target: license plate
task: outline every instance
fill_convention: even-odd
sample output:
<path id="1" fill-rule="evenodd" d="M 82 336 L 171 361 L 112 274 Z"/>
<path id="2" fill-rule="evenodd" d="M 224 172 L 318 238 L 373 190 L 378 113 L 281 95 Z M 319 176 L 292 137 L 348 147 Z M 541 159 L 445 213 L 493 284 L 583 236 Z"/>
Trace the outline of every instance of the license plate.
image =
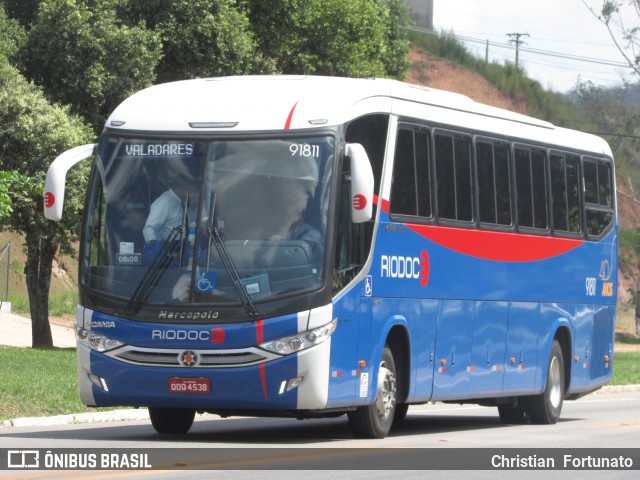
<path id="1" fill-rule="evenodd" d="M 169 378 L 168 388 L 170 393 L 207 394 L 205 393 L 210 393 L 211 389 L 210 380 L 206 378 L 177 378 Z"/>

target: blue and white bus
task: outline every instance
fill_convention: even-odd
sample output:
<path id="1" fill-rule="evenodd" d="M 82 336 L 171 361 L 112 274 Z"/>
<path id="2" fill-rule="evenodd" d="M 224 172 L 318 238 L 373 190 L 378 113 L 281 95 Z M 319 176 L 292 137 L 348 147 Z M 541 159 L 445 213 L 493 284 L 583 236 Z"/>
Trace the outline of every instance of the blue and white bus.
<path id="1" fill-rule="evenodd" d="M 609 146 L 602 139 L 522 115 L 476 103 L 464 96 L 387 80 L 281 76 L 197 79 L 154 86 L 129 97 L 112 113 L 97 144 L 77 147 L 56 158 L 49 171 L 45 189 L 45 215 L 54 220 L 62 217 L 65 172 L 83 158 L 93 157 L 81 237 L 77 323 L 78 381 L 80 396 L 85 405 L 148 407 L 153 426 L 159 433 L 187 433 L 196 413 L 311 418 L 346 414 L 356 436 L 382 438 L 405 416 L 410 405 L 438 401 L 497 406 L 502 422 L 552 424 L 558 420 L 564 400 L 575 399 L 606 385 L 612 374 L 617 281 L 617 229 L 614 164 Z"/>

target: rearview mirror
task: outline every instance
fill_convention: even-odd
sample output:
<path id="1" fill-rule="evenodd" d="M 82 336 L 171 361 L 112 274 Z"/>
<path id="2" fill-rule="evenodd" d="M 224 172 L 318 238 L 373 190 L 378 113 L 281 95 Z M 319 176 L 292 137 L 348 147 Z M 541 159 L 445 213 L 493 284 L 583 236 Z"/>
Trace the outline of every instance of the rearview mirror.
<path id="1" fill-rule="evenodd" d="M 362 223 L 372 219 L 373 209 L 374 177 L 371 165 L 367 153 L 361 144 L 347 144 L 345 150 L 345 155 L 351 159 L 351 212 L 352 222 L 357 223 Z"/>
<path id="2" fill-rule="evenodd" d="M 45 182 L 44 197 L 44 213 L 46 218 L 56 221 L 60 221 L 62 217 L 65 189 L 66 174 L 72 167 L 82 160 L 93 155 L 96 144 L 88 144 L 73 148 L 61 154 L 53 161 L 48 170 Z"/>

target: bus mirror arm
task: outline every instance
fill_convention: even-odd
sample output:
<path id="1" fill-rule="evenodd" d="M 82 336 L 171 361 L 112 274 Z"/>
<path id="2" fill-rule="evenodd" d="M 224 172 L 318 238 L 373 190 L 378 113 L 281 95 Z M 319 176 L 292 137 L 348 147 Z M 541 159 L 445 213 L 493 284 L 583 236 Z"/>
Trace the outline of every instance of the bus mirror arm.
<path id="1" fill-rule="evenodd" d="M 60 221 L 62 217 L 65 191 L 65 181 L 67 172 L 75 165 L 81 161 L 93 155 L 97 144 L 88 144 L 73 148 L 59 155 L 51 164 L 47 172 L 44 191 L 44 213 L 46 218 L 56 221 Z"/>
<path id="2" fill-rule="evenodd" d="M 362 223 L 368 221 L 372 218 L 373 212 L 374 177 L 371 165 L 367 154 L 364 148 L 361 144 L 352 143 L 345 146 L 345 155 L 351 159 L 351 214 L 353 223 Z"/>

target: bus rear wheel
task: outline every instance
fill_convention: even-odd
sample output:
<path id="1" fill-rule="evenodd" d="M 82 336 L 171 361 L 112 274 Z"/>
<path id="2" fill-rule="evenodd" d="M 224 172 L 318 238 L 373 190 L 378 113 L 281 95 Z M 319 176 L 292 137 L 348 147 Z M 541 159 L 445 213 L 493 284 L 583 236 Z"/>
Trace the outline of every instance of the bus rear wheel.
<path id="1" fill-rule="evenodd" d="M 562 349 L 558 340 L 554 340 L 551 348 L 548 365 L 545 390 L 542 394 L 530 397 L 527 400 L 526 409 L 532 424 L 555 424 L 559 418 L 563 406 L 565 381 L 564 374 L 564 362 Z"/>
<path id="2" fill-rule="evenodd" d="M 348 413 L 350 426 L 355 436 L 361 438 L 382 438 L 386 437 L 390 430 L 393 423 L 397 402 L 397 382 L 395 362 L 390 348 L 385 346 L 381 358 L 376 388 L 376 394 L 374 402 L 370 405 L 360 407 L 356 410 Z"/>
<path id="3" fill-rule="evenodd" d="M 192 425 L 195 417 L 195 410 L 191 409 L 148 407 L 151 422 L 157 433 L 164 434 L 184 434 L 188 432 Z"/>

